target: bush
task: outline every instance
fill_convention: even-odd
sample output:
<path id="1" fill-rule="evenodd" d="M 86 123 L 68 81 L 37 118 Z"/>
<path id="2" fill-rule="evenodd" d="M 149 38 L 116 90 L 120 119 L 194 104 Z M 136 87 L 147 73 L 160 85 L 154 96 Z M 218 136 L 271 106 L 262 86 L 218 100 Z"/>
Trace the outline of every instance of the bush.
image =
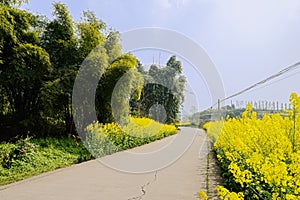
<path id="1" fill-rule="evenodd" d="M 8 169 L 11 167 L 12 163 L 16 161 L 17 160 L 21 160 L 32 154 L 34 154 L 36 150 L 36 148 L 35 144 L 31 143 L 29 137 L 26 137 L 28 138 L 18 140 L 15 145 L 2 145 L 0 148 L 2 155 L 0 158 L 2 167 Z"/>

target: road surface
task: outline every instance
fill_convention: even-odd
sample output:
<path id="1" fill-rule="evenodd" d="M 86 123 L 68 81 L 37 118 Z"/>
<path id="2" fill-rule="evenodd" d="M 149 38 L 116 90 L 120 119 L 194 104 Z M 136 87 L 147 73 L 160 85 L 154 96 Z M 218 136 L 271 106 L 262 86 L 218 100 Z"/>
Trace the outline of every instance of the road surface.
<path id="1" fill-rule="evenodd" d="M 127 159 L 128 153 L 132 155 L 147 155 L 152 152 L 163 149 L 175 141 L 176 137 L 181 138 L 178 144 L 187 137 L 191 142 L 189 148 L 173 163 L 161 169 L 157 169 L 151 172 L 143 173 L 130 173 L 122 172 L 107 166 L 98 160 L 94 160 L 75 165 L 70 167 L 50 172 L 12 184 L 0 187 L 0 199 L 4 200 L 99 200 L 189 200 L 198 199 L 197 193 L 200 189 L 206 191 L 207 173 L 211 173 L 207 170 L 207 155 L 208 151 L 207 144 L 207 139 L 204 131 L 198 129 L 188 128 L 181 128 L 181 131 L 176 135 L 133 149 L 108 156 L 103 160 L 115 162 L 120 159 Z M 216 184 L 212 177 L 209 188 Z M 173 145 L 174 151 L 181 148 Z M 123 171 L 128 170 L 125 166 Z M 147 166 L 153 167 L 150 163 Z"/>

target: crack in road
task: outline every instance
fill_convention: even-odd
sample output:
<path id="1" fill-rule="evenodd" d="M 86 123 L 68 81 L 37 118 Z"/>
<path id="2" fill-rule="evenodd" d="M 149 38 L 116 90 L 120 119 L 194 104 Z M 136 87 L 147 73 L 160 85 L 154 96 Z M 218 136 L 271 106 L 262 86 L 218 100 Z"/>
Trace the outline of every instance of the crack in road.
<path id="1" fill-rule="evenodd" d="M 152 180 L 151 180 L 145 184 L 141 186 L 141 190 L 142 194 L 138 196 L 127 199 L 128 200 L 141 200 L 143 197 L 144 196 L 146 195 L 146 190 L 145 188 L 150 185 L 154 182 L 156 181 L 157 177 L 157 170 L 154 175 L 154 179 Z"/>

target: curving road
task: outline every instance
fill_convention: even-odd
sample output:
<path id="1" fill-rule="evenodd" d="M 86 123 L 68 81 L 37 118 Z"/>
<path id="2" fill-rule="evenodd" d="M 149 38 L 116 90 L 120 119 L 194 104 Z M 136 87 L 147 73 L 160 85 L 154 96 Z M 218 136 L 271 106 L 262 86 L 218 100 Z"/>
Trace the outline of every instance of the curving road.
<path id="1" fill-rule="evenodd" d="M 94 160 L 79 164 L 66 168 L 47 173 L 12 184 L 0 187 L 0 199 L 5 200 L 103 200 L 189 200 L 198 199 L 197 194 L 200 189 L 206 191 L 207 172 L 210 174 L 209 170 L 207 171 L 207 155 L 208 151 L 206 134 L 202 130 L 190 128 L 181 128 L 178 134 L 125 152 L 120 152 L 103 158 L 101 161 L 119 168 L 124 165 L 123 171 L 137 170 L 141 169 L 150 171 L 158 165 L 167 163 L 176 157 L 169 152 L 184 153 L 175 162 L 161 169 L 146 173 L 140 173 L 136 174 L 123 172 L 118 171 L 104 165 L 98 160 Z M 147 159 L 137 163 L 138 159 L 129 155 L 145 155 L 144 158 L 152 154 L 159 154 L 155 162 L 151 159 L 147 164 Z M 186 144 L 190 142 L 189 148 L 184 152 L 183 144 Z M 211 179 L 209 187 L 212 187 L 217 183 Z M 127 161 L 131 165 L 125 166 L 123 161 Z M 210 166 L 214 163 L 210 162 Z"/>

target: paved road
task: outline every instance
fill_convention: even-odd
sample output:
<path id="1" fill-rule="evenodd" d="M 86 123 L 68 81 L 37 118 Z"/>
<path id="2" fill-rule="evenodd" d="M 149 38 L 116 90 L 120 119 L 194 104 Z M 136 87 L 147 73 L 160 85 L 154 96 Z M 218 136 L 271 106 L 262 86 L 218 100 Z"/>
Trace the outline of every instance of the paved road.
<path id="1" fill-rule="evenodd" d="M 136 174 L 121 172 L 106 166 L 97 160 L 90 161 L 62 169 L 40 175 L 29 179 L 5 186 L 0 187 L 0 199 L 4 200 L 98 200 L 190 200 L 197 199 L 197 192 L 201 189 L 205 190 L 206 185 L 207 149 L 205 145 L 206 137 L 204 131 L 190 128 L 182 128 L 178 135 L 169 137 L 162 140 L 133 149 L 126 152 L 122 152 L 103 158 L 109 163 L 115 164 L 117 159 L 127 158 L 129 152 L 131 155 L 144 153 L 146 155 L 158 149 L 169 149 L 162 147 L 171 146 L 172 143 L 180 144 L 185 137 L 191 139 L 191 145 L 177 161 L 170 165 L 162 169 L 151 172 Z M 174 150 L 180 148 L 173 145 Z M 181 138 L 176 143 L 176 137 Z"/>

